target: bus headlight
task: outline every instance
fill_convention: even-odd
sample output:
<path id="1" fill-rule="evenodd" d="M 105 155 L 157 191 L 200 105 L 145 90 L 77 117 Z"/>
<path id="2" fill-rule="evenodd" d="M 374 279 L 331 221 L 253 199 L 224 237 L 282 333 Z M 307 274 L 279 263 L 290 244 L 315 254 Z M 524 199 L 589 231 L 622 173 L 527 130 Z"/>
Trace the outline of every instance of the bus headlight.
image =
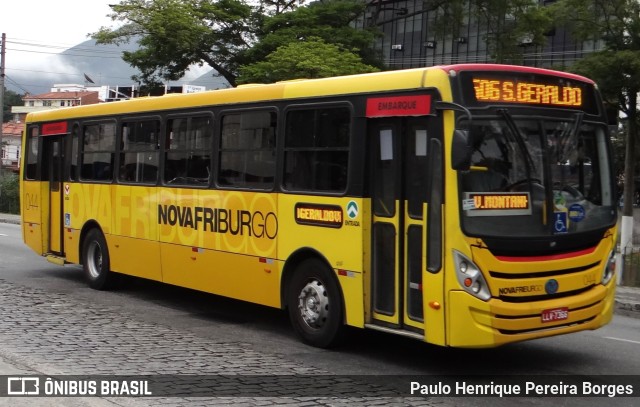
<path id="1" fill-rule="evenodd" d="M 608 284 L 615 274 L 616 263 L 615 252 L 611 251 L 607 261 L 605 263 L 603 272 L 602 277 L 602 284 L 604 285 Z"/>
<path id="2" fill-rule="evenodd" d="M 474 262 L 464 255 L 454 249 L 453 252 L 457 278 L 460 285 L 465 291 L 478 298 L 485 301 L 489 300 L 491 296 L 488 285 L 482 273 L 479 268 Z"/>

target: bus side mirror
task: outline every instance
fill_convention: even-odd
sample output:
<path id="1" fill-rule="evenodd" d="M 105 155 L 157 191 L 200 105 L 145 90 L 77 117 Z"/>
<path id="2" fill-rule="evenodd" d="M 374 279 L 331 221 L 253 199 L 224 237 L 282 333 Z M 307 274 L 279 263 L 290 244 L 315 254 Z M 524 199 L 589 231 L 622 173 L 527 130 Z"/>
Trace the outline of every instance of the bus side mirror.
<path id="1" fill-rule="evenodd" d="M 471 161 L 472 150 L 470 146 L 469 134 L 467 131 L 459 130 L 455 130 L 452 142 L 451 163 L 452 169 L 460 171 L 469 170 Z"/>

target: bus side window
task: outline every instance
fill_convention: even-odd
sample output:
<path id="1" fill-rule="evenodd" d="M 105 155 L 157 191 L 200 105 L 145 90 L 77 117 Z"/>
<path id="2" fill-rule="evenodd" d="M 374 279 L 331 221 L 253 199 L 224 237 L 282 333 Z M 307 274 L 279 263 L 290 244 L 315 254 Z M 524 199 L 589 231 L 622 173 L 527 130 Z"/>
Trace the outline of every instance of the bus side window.
<path id="1" fill-rule="evenodd" d="M 213 118 L 209 114 L 200 116 L 186 117 L 186 116 L 171 118 L 167 121 L 165 140 L 165 152 L 164 183 L 170 185 L 208 186 L 211 172 L 211 155 L 213 135 Z"/>
<path id="2" fill-rule="evenodd" d="M 273 187 L 276 166 L 275 162 L 276 112 L 252 111 L 235 114 L 228 114 L 222 117 L 222 129 L 221 133 L 218 184 L 222 186 L 265 190 Z"/>
<path id="3" fill-rule="evenodd" d="M 126 123 L 122 125 L 122 139 L 120 155 L 120 159 L 119 180 L 125 182 L 155 184 L 158 178 L 158 142 L 160 135 L 160 122 L 157 120 L 146 120 Z"/>
<path id="4" fill-rule="evenodd" d="M 350 109 L 345 107 L 322 108 L 293 110 L 287 112 L 285 132 L 285 161 L 284 188 L 288 190 L 297 190 L 335 192 L 346 192 L 349 161 L 349 152 L 351 128 L 351 118 Z"/>
<path id="5" fill-rule="evenodd" d="M 95 181 L 109 181 L 113 179 L 113 170 L 115 151 L 115 141 L 116 127 L 114 122 L 94 124 L 84 126 L 82 146 L 81 167 L 81 171 L 80 175 L 82 180 Z"/>
<path id="6" fill-rule="evenodd" d="M 30 180 L 35 180 L 37 176 L 38 154 L 39 130 L 40 129 L 36 126 L 30 128 L 28 135 L 27 147 L 27 151 L 25 173 L 25 179 Z"/>
<path id="7" fill-rule="evenodd" d="M 80 129 L 78 125 L 74 125 L 71 137 L 71 151 L 69 159 L 69 171 L 68 178 L 71 182 L 77 180 L 78 176 L 78 170 L 79 148 L 79 141 Z"/>

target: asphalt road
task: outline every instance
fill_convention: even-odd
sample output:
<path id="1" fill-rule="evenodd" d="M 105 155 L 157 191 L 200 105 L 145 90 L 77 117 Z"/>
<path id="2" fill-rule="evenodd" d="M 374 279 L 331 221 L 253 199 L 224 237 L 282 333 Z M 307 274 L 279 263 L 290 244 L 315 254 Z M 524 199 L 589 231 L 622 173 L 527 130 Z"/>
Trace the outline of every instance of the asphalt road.
<path id="1" fill-rule="evenodd" d="M 616 315 L 611 324 L 599 330 L 516 344 L 488 350 L 464 350 L 435 347 L 412 340 L 369 331 L 353 330 L 342 348 L 329 351 L 312 348 L 300 343 L 293 333 L 284 312 L 215 296 L 127 277 L 118 290 L 109 292 L 94 291 L 85 286 L 80 269 L 74 266 L 61 267 L 48 263 L 22 244 L 19 225 L 0 224 L 0 305 L 4 316 L 0 322 L 0 360 L 42 374 L 213 374 L 232 373 L 265 376 L 306 374 L 318 379 L 308 388 L 323 388 L 325 377 L 368 375 L 399 378 L 407 382 L 434 375 L 474 375 L 557 379 L 557 375 L 572 375 L 596 382 L 615 374 L 640 376 L 640 319 Z M 301 405 L 373 405 L 540 406 L 638 406 L 638 398 L 611 398 L 533 397 L 519 398 L 473 397 L 459 398 L 399 397 L 385 398 L 373 389 L 368 397 L 351 397 L 348 391 L 327 398 L 313 392 L 302 398 L 262 397 L 154 400 L 152 404 L 146 399 L 108 399 L 114 405 L 210 405 L 227 404 L 260 405 L 280 404 Z"/>

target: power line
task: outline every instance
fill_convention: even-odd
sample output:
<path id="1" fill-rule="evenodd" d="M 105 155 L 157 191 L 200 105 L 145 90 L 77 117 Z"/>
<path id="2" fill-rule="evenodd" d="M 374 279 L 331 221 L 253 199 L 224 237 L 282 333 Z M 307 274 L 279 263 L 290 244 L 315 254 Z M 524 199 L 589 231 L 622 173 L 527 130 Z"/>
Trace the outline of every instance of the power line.
<path id="1" fill-rule="evenodd" d="M 10 71 L 25 72 L 42 73 L 46 74 L 59 75 L 78 76 L 82 77 L 83 73 L 67 72 L 42 71 L 40 70 L 18 69 L 19 68 L 5 68 Z M 102 76 L 106 78 L 130 80 L 130 77 L 124 77 L 106 76 Z"/>
<path id="2" fill-rule="evenodd" d="M 10 82 L 15 86 L 22 90 L 25 94 L 28 93 L 32 93 L 30 92 L 24 88 L 18 83 L 7 75 L 5 75 L 5 79 L 6 79 Z"/>
<path id="3" fill-rule="evenodd" d="M 11 38 L 7 40 L 7 44 L 12 43 L 36 44 L 43 44 L 39 41 L 41 40 L 37 40 L 22 38 Z M 59 46 L 69 48 L 79 44 L 75 43 L 69 43 L 53 42 L 49 42 L 44 44 L 44 45 L 49 46 Z"/>
<path id="4" fill-rule="evenodd" d="M 85 57 L 99 58 L 116 59 L 122 59 L 121 53 L 117 56 L 101 56 L 106 53 L 110 53 L 117 54 L 114 52 L 105 52 L 96 50 L 95 52 L 87 51 L 90 54 L 77 54 L 54 52 L 40 51 L 19 49 L 7 48 L 8 51 L 24 52 L 31 53 L 43 54 L 58 55 L 70 56 Z M 79 51 L 82 52 L 82 50 Z"/>
<path id="5" fill-rule="evenodd" d="M 86 57 L 106 59 L 121 59 L 123 50 L 119 49 L 113 49 L 111 44 L 96 44 L 93 46 L 83 46 L 82 43 L 70 45 L 68 44 L 63 45 L 61 44 L 37 42 L 30 40 L 13 39 L 5 42 L 12 47 L 7 49 L 7 51 L 30 53 L 41 54 L 58 55 L 62 54 L 66 57 Z M 55 49 L 62 52 L 54 52 Z"/>
<path id="6" fill-rule="evenodd" d="M 68 49 L 89 50 L 93 50 L 97 47 L 102 46 L 107 47 L 112 44 L 96 44 L 92 47 L 86 46 L 82 46 L 81 44 L 77 44 L 70 46 L 66 46 L 68 45 L 62 46 L 54 45 L 43 43 L 30 43 L 15 41 L 7 41 L 7 44 L 19 45 L 23 46 L 32 47 L 52 49 L 59 49 L 64 50 Z M 108 51 L 106 52 L 118 53 L 118 51 Z"/>

